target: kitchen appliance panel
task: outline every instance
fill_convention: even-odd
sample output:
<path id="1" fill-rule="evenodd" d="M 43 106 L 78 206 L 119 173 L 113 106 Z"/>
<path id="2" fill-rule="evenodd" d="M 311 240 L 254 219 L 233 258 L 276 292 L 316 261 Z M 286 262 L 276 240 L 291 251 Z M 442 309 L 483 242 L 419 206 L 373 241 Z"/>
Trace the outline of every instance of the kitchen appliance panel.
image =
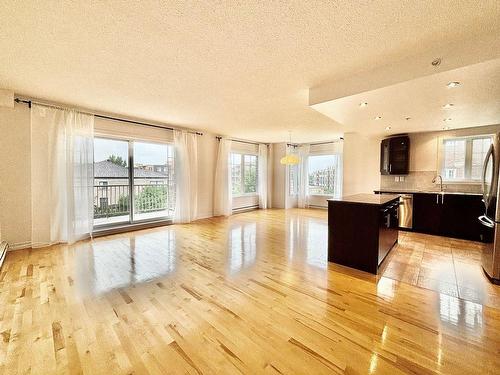
<path id="1" fill-rule="evenodd" d="M 498 227 L 500 223 L 499 190 L 500 156 L 500 133 L 495 135 L 494 139 L 485 159 L 483 166 L 482 181 L 483 195 L 483 199 L 485 206 L 485 214 L 478 218 L 481 225 L 482 231 L 481 238 L 483 243 L 483 247 L 481 256 L 482 266 L 485 272 L 494 283 L 500 283 L 500 235 Z"/>

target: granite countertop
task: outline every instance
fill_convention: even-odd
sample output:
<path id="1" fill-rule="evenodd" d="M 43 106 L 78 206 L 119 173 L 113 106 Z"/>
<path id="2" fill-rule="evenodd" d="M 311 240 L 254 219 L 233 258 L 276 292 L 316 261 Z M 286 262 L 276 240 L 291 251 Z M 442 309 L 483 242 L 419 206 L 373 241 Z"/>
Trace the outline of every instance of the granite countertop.
<path id="1" fill-rule="evenodd" d="M 399 199 L 399 195 L 391 195 L 371 194 L 365 193 L 367 194 L 359 194 L 347 196 L 341 197 L 343 198 L 328 199 L 328 201 L 340 202 L 353 203 L 375 205 L 384 205 L 394 200 Z"/>
<path id="2" fill-rule="evenodd" d="M 445 191 L 441 192 L 438 190 L 428 190 L 408 189 L 379 189 L 373 191 L 377 193 L 383 192 L 381 193 L 407 194 L 420 193 L 437 194 L 441 193 L 444 194 L 465 195 L 471 195 L 482 196 L 482 193 L 465 192 Z"/>

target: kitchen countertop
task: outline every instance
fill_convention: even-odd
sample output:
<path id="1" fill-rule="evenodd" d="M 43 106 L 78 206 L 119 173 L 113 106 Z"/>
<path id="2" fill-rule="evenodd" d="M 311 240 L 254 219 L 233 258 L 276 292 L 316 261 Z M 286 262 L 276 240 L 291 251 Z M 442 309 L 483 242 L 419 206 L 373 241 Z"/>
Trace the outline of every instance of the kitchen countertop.
<path id="1" fill-rule="evenodd" d="M 399 195 L 393 195 L 371 194 L 365 193 L 367 194 L 359 194 L 347 196 L 340 198 L 328 199 L 328 201 L 339 202 L 353 203 L 373 205 L 384 205 L 393 200 L 399 199 Z"/>
<path id="2" fill-rule="evenodd" d="M 432 194 L 437 194 L 441 193 L 444 194 L 465 195 L 469 195 L 482 196 L 482 193 L 463 192 L 447 191 L 440 192 L 439 190 L 422 190 L 414 189 L 416 190 L 408 189 L 381 189 L 377 190 L 374 190 L 375 193 L 384 193 L 405 194 L 423 193 Z"/>

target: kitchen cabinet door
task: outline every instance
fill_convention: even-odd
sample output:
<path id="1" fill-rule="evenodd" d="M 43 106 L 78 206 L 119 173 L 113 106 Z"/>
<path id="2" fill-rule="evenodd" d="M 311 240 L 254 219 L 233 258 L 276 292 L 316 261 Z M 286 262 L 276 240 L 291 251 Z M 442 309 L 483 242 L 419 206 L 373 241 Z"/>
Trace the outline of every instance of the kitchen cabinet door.
<path id="1" fill-rule="evenodd" d="M 405 136 L 395 137 L 382 140 L 381 145 L 380 168 L 381 175 L 403 175 L 408 174 L 409 162 L 409 146 L 410 144 L 409 137 Z"/>
<path id="2" fill-rule="evenodd" d="M 481 228 L 477 218 L 484 213 L 484 207 L 481 201 L 482 197 L 478 195 L 467 195 L 445 194 L 442 200 L 442 212 L 440 234 L 445 236 L 480 241 Z"/>
<path id="3" fill-rule="evenodd" d="M 390 174 L 399 175 L 403 174 L 408 174 L 409 160 L 409 138 L 405 136 L 406 137 L 398 137 L 390 138 L 389 155 L 390 153 L 390 164 L 389 166 L 390 170 Z"/>
<path id="4" fill-rule="evenodd" d="M 390 143 L 390 139 L 383 139 L 381 143 L 381 147 L 380 166 L 380 171 L 382 175 L 389 175 L 390 173 L 389 167 L 390 159 L 390 148 L 389 150 Z"/>
<path id="5" fill-rule="evenodd" d="M 441 223 L 442 219 L 443 208 L 440 197 L 436 194 L 424 193 L 415 193 L 413 197 L 413 231 L 439 235 L 442 229 Z"/>

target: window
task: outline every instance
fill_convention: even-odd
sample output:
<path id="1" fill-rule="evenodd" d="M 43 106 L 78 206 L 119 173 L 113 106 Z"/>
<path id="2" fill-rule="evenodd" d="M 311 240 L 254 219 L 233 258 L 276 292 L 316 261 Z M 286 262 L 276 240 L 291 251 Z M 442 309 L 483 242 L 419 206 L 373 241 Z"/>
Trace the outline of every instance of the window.
<path id="1" fill-rule="evenodd" d="M 111 225 L 172 217 L 175 204 L 175 194 L 173 148 L 170 144 L 121 140 L 95 137 L 94 142 L 94 226 Z M 134 160 L 133 166 L 129 164 L 129 160 Z"/>
<path id="2" fill-rule="evenodd" d="M 290 165 L 289 168 L 289 194 L 290 196 L 294 196 L 298 194 L 298 165 Z"/>
<path id="3" fill-rule="evenodd" d="M 253 194 L 257 193 L 257 156 L 245 154 L 231 153 L 230 161 L 231 165 L 231 170 L 232 192 L 233 196 L 237 196 L 247 194 Z"/>
<path id="4" fill-rule="evenodd" d="M 441 167 L 441 174 L 444 180 L 454 182 L 478 182 L 481 178 L 482 168 L 484 159 L 492 141 L 492 137 L 489 135 L 486 136 L 451 138 L 443 140 L 442 148 Z"/>
<path id="5" fill-rule="evenodd" d="M 309 191 L 309 195 L 325 195 L 340 196 L 340 184 L 341 178 L 339 165 L 340 159 L 340 155 L 310 155 L 308 158 L 308 171 Z"/>

